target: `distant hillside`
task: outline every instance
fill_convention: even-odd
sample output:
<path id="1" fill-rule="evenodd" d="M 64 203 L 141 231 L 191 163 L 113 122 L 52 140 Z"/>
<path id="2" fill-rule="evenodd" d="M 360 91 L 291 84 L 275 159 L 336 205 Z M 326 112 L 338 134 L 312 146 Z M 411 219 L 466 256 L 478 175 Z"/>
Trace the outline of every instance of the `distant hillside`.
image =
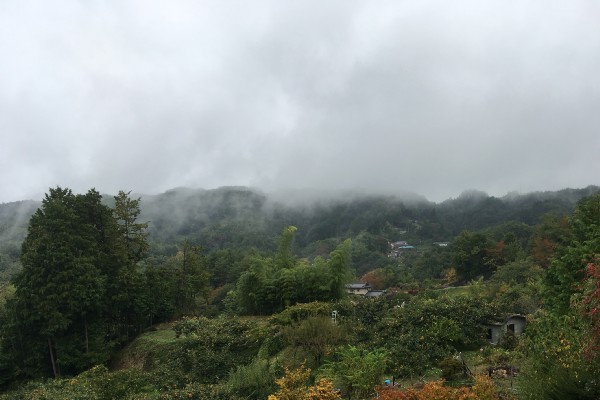
<path id="1" fill-rule="evenodd" d="M 285 226 L 294 225 L 299 228 L 296 239 L 299 246 L 305 246 L 313 242 L 334 237 L 351 237 L 363 231 L 385 236 L 390 240 L 398 240 L 401 236 L 421 240 L 448 240 L 464 230 L 479 230 L 512 221 L 533 225 L 539 222 L 542 215 L 548 213 L 569 214 L 580 199 L 600 191 L 596 185 L 581 189 L 565 189 L 560 191 L 523 194 L 512 194 L 499 198 L 489 196 L 481 192 L 466 192 L 457 198 L 437 204 L 422 199 L 406 201 L 396 196 L 355 195 L 347 199 L 309 200 L 305 203 L 299 202 L 294 197 L 288 202 L 281 196 L 275 201 L 262 192 L 245 188 L 223 188 L 212 190 L 175 189 L 156 196 L 144 196 L 142 204 L 143 211 L 142 219 L 151 221 L 150 230 L 152 239 L 159 242 L 170 242 L 190 238 L 210 249 L 231 246 L 272 246 L 273 238 L 277 237 Z"/>
<path id="2" fill-rule="evenodd" d="M 512 221 L 534 226 L 545 213 L 569 214 L 580 199 L 600 191 L 598 185 L 585 188 L 523 194 L 510 194 L 500 198 L 489 196 L 482 192 L 468 191 L 456 198 L 437 204 L 414 195 L 406 199 L 389 195 L 348 195 L 338 199 L 330 195 L 321 200 L 313 193 L 305 201 L 297 194 L 270 196 L 258 190 L 242 187 L 225 187 L 212 190 L 177 188 L 158 195 L 142 195 L 142 208 L 141 221 L 150 221 L 149 230 L 151 241 L 156 244 L 155 251 L 174 251 L 172 245 L 186 239 L 203 246 L 208 251 L 224 248 L 255 248 L 273 251 L 277 238 L 285 226 L 297 225 L 296 246 L 298 251 L 312 244 L 332 239 L 354 237 L 363 232 L 378 236 L 382 241 L 406 240 L 422 242 L 448 241 L 464 230 L 481 230 Z M 32 201 L 0 204 L 0 281 L 16 268 L 21 243 L 26 234 L 28 219 L 41 203 Z M 111 203 L 111 196 L 106 196 L 107 203 Z"/>
<path id="3" fill-rule="evenodd" d="M 149 229 L 151 241 L 173 243 L 188 239 L 210 249 L 219 248 L 229 245 L 262 247 L 271 243 L 271 230 L 273 223 L 268 209 L 266 196 L 260 192 L 240 187 L 226 187 L 210 190 L 181 188 L 170 190 L 162 194 L 142 197 L 142 209 L 141 220 L 150 222 Z"/>
<path id="4" fill-rule="evenodd" d="M 500 198 L 491 197 L 481 192 L 465 192 L 456 199 L 444 201 L 437 206 L 438 214 L 443 224 L 451 229 L 451 233 L 456 234 L 463 230 L 477 230 L 509 221 L 517 221 L 532 225 L 538 223 L 542 215 L 549 213 L 556 213 L 562 215 L 572 212 L 576 203 L 583 198 L 599 192 L 600 186 L 589 186 L 582 189 L 565 189 L 558 191 L 537 192 L 524 194 L 512 193 Z"/>
<path id="5" fill-rule="evenodd" d="M 8 280 L 10 276 L 20 268 L 19 259 L 22 242 L 26 236 L 28 223 L 29 219 L 41 203 L 32 201 L 20 201 L 10 203 L 0 204 L 0 283 Z"/>

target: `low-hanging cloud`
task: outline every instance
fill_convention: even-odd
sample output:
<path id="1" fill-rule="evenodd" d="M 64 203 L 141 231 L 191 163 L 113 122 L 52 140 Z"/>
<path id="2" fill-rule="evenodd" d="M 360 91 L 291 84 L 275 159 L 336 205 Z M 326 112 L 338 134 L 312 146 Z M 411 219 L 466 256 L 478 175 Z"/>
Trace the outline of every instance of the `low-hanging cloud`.
<path id="1" fill-rule="evenodd" d="M 270 189 L 358 189 L 383 192 L 413 191 L 438 201 L 474 187 L 495 194 L 598 184 L 600 165 L 600 114 L 600 25 L 600 6 L 588 1 L 460 1 L 306 2 L 179 1 L 41 2 L 37 1 L 3 2 L 0 7 L 0 202 L 36 197 L 55 184 L 83 191 L 91 187 L 110 194 L 122 189 L 153 194 L 179 185 L 210 188 L 225 185 L 248 185 Z"/>

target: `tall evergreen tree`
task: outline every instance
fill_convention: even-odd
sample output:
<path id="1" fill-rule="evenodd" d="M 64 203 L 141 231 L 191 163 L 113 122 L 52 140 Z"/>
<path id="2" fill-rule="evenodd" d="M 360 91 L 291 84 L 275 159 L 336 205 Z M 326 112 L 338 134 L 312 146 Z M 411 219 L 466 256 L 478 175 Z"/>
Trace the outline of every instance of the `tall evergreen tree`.
<path id="1" fill-rule="evenodd" d="M 135 219 L 139 213 L 139 204 L 120 194 L 117 205 L 125 205 L 125 211 L 119 209 L 114 214 L 128 220 L 128 228 L 124 229 L 113 215 L 113 211 L 102 203 L 102 196 L 93 189 L 82 195 L 74 195 L 71 190 L 57 187 L 47 193 L 41 206 L 30 219 L 27 237 L 23 243 L 21 259 L 23 268 L 14 281 L 16 290 L 14 298 L 8 305 L 11 318 L 7 325 L 13 339 L 10 351 L 14 361 L 25 374 L 32 377 L 54 375 L 73 374 L 108 360 L 113 349 L 123 343 L 132 321 L 139 322 L 140 307 L 134 307 L 140 299 L 140 276 L 133 267 L 141 258 L 146 247 L 143 224 L 136 226 Z"/>
<path id="2" fill-rule="evenodd" d="M 100 195 L 92 189 L 85 195 L 74 195 L 71 190 L 59 188 L 50 189 L 41 206 L 31 218 L 28 233 L 22 248 L 22 271 L 15 280 L 15 303 L 20 317 L 17 326 L 20 331 L 23 368 L 33 375 L 44 374 L 42 366 L 47 365 L 55 376 L 61 376 L 61 371 L 72 372 L 88 364 L 103 362 L 108 358 L 104 343 L 98 344 L 92 334 L 103 335 L 96 327 L 102 324 L 103 300 L 106 288 L 106 275 L 102 273 L 106 260 L 101 254 L 104 240 L 112 236 L 106 232 L 111 229 L 110 211 L 100 203 Z M 45 345 L 47 351 L 39 353 Z"/>

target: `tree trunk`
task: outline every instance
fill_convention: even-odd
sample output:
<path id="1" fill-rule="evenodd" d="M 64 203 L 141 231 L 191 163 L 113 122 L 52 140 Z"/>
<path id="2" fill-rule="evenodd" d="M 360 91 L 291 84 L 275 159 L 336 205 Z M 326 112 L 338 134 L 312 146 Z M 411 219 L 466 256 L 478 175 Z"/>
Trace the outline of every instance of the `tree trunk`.
<path id="1" fill-rule="evenodd" d="M 89 353 L 89 338 L 88 333 L 87 318 L 88 317 L 84 316 L 84 322 L 85 336 L 86 354 Z"/>
<path id="2" fill-rule="evenodd" d="M 49 350 L 51 361 L 54 377 L 57 378 L 60 376 L 60 372 L 57 365 L 55 356 L 55 352 L 52 345 L 52 341 L 51 338 L 48 338 L 48 342 Z"/>

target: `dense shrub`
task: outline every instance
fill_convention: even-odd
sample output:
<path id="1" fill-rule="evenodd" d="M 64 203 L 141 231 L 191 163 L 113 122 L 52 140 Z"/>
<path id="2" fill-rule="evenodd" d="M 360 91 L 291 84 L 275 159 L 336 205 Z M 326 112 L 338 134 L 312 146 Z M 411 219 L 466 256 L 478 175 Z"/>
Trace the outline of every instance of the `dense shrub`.
<path id="1" fill-rule="evenodd" d="M 47 400 L 94 400 L 117 399 L 134 399 L 151 398 L 156 389 L 151 374 L 133 368 L 110 373 L 105 366 L 97 366 L 70 379 L 57 379 L 45 381 L 35 381 L 29 383 L 18 390 L 0 396 L 0 399 Z"/>
<path id="2" fill-rule="evenodd" d="M 228 376 L 231 370 L 237 366 L 250 363 L 257 354 L 264 339 L 260 332 L 256 322 L 234 318 L 221 317 L 213 319 L 201 317 L 197 318 L 185 318 L 176 324 L 174 328 L 178 337 L 180 338 L 165 365 L 161 366 L 160 372 L 172 378 L 172 383 L 181 385 L 190 381 L 201 383 L 213 383 Z"/>
<path id="3" fill-rule="evenodd" d="M 285 326 L 302 321 L 310 317 L 325 316 L 330 316 L 334 308 L 331 303 L 319 302 L 313 302 L 309 303 L 302 303 L 291 306 L 280 312 L 271 316 L 268 321 L 272 325 L 276 325 Z"/>
<path id="4" fill-rule="evenodd" d="M 449 380 L 458 379 L 462 378 L 464 374 L 464 369 L 463 362 L 457 358 L 453 357 L 445 357 L 438 365 L 442 372 L 442 376 L 445 380 Z"/>
<path id="5" fill-rule="evenodd" d="M 319 374 L 332 380 L 336 386 L 342 390 L 342 393 L 347 394 L 349 397 L 366 398 L 372 393 L 376 385 L 380 382 L 385 371 L 386 365 L 385 352 L 379 349 L 370 350 L 353 346 L 348 346 L 341 349 L 336 355 L 335 360 L 327 363 L 320 369 Z"/>
<path id="6" fill-rule="evenodd" d="M 293 347 L 301 347 L 311 358 L 311 362 L 318 366 L 324 356 L 331 354 L 335 350 L 336 346 L 343 342 L 345 335 L 344 329 L 337 324 L 334 324 L 329 317 L 310 317 L 302 321 L 284 329 L 284 336 L 288 344 Z"/>
<path id="7" fill-rule="evenodd" d="M 528 399 L 561 398 L 598 399 L 600 395 L 600 386 L 598 379 L 599 366 L 598 361 L 585 357 L 585 349 L 589 339 L 584 322 L 575 315 L 557 316 L 547 313 L 539 313 L 528 325 L 521 348 L 524 353 L 525 358 L 521 376 L 523 398 Z"/>
<path id="8" fill-rule="evenodd" d="M 458 350 L 474 348 L 481 344 L 485 337 L 484 327 L 487 322 L 494 319 L 496 313 L 492 306 L 480 298 L 472 297 L 456 297 L 442 296 L 438 298 L 416 298 L 401 307 L 394 308 L 388 311 L 387 317 L 382 319 L 373 330 L 376 334 L 372 340 L 373 346 L 385 349 L 390 363 L 388 368 L 397 376 L 406 376 L 422 373 L 428 368 L 437 364 L 440 360 L 453 354 Z"/>
<path id="9" fill-rule="evenodd" d="M 281 373 L 279 365 L 272 365 L 266 360 L 256 359 L 250 364 L 243 366 L 239 366 L 230 373 L 226 386 L 228 391 L 241 398 L 261 400 L 266 398 L 269 394 L 274 392 L 276 388 L 275 383 L 275 379 Z"/>

